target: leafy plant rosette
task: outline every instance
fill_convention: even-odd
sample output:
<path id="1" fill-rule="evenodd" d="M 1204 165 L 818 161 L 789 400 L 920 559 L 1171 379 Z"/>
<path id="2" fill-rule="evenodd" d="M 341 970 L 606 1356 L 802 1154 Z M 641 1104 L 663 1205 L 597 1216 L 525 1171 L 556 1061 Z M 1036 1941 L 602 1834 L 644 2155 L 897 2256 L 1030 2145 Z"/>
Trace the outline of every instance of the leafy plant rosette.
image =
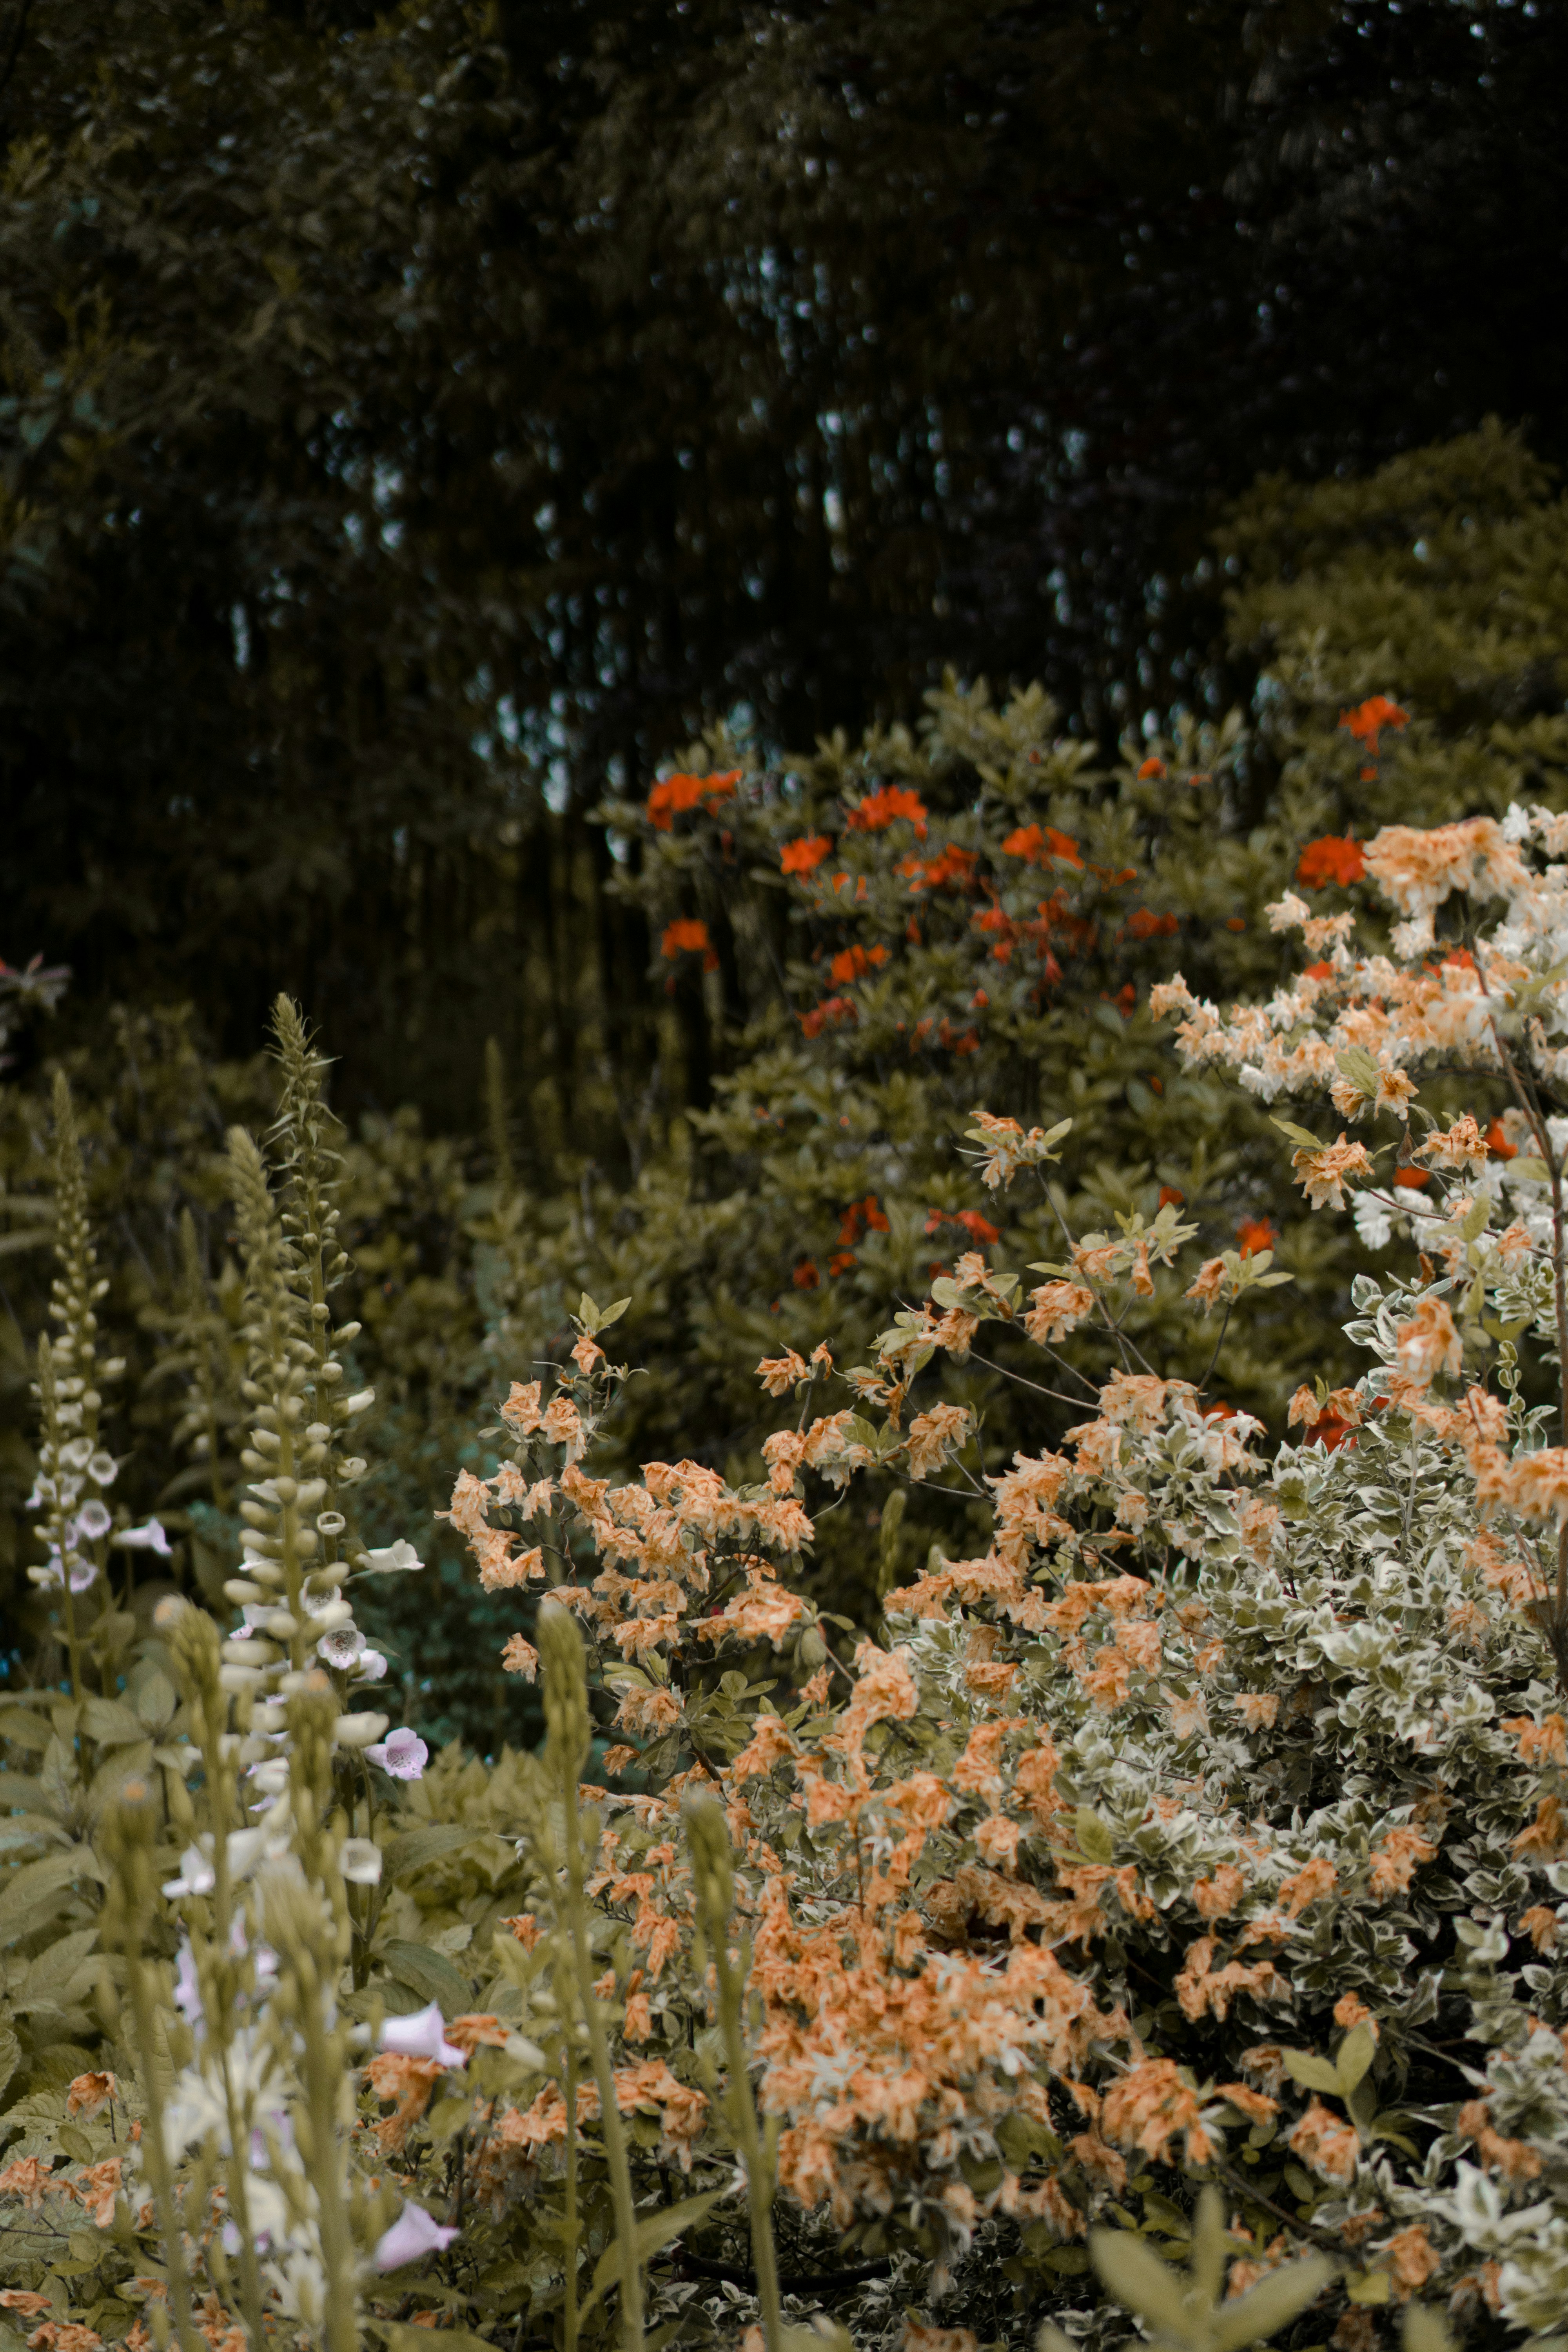
<path id="1" fill-rule="evenodd" d="M 1017 1270 L 973 1249 L 855 1365 L 784 1352 L 759 1369 L 785 1413 L 750 1486 L 684 1459 L 616 1486 L 591 1475 L 594 1440 L 626 1375 L 607 1355 L 618 1312 L 583 1300 L 569 1368 L 513 1388 L 450 1506 L 484 1583 L 523 1607 L 505 1664 L 543 1680 L 549 1738 L 541 1758 L 426 1772 L 394 1824 L 333 1760 L 361 1738 L 342 1687 L 263 1624 L 278 1659 L 228 1658 L 194 1610 L 165 1621 L 170 1706 L 140 1749 L 121 1719 L 163 1700 L 42 1696 L 0 1723 L 35 1759 L 43 1842 L 64 1809 L 79 1841 L 56 1884 L 116 1882 L 107 1917 L 15 1867 L 0 1900 L 25 2095 L 7 2110 L 8 2298 L 39 2347 L 92 2352 L 92 2339 L 401 2341 L 416 2315 L 496 2341 L 730 2337 L 751 2317 L 772 2352 L 824 2301 L 862 2337 L 952 2352 L 1042 2318 L 1077 2342 L 1123 2340 L 1130 2308 L 1161 2341 L 1226 2352 L 1283 2328 L 1367 2352 L 1394 2305 L 1444 2301 L 1462 2326 L 1552 2344 L 1568 2307 L 1568 2092 L 1563 1963 L 1568 1584 L 1564 1181 L 1562 819 L 1531 810 L 1368 844 L 1365 868 L 1400 914 L 1390 953 L 1357 953 L 1353 919 L 1274 909 L 1315 962 L 1264 1004 L 1220 1011 L 1172 982 L 1182 1053 L 1236 1071 L 1258 1096 L 1331 1097 L 1339 1136 L 1291 1120 L 1296 1174 L 1313 1207 L 1372 1200 L 1415 1264 L 1359 1281 L 1352 1335 L 1370 1367 L 1353 1384 L 1299 1391 L 1289 1440 L 1266 1459 L 1259 1425 L 1138 1356 L 1128 1317 L 1152 1287 L 1242 1318 L 1273 1271 L 1265 1252 L 1176 1265 L 1192 1234 L 1171 1202 Z M 879 1633 L 858 1643 L 799 1590 L 815 1524 L 872 1465 L 903 1482 L 881 1522 L 890 1558 L 904 1490 L 960 1485 L 986 1502 L 989 1543 L 886 1590 Z M 1062 1442 L 987 1473 L 973 1410 L 942 1396 L 933 1370 L 990 1322 L 1022 1326 L 1052 1386 L 1063 1332 L 1100 1333 L 1105 1370 Z M 1045 1176 L 1063 1137 L 981 1112 L 969 1133 L 991 1202 Z M 256 1560 L 301 1563 L 297 1473 L 258 1446 Z M 301 1329 L 253 1368 L 274 1436 L 312 1377 Z M 86 1995 L 98 1936 L 112 1953 L 91 2026 Z M 61 2042 L 48 2009 L 70 2000 L 81 2042 Z M 621 1735 L 585 1784 L 595 1726 Z"/>

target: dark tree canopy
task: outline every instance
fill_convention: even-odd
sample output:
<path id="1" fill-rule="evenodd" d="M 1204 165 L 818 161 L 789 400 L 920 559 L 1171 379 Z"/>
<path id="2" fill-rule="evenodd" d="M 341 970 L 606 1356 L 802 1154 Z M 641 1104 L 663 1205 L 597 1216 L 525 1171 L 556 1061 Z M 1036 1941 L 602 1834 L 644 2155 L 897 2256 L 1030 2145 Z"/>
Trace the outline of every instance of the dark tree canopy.
<path id="1" fill-rule="evenodd" d="M 740 710 L 773 743 L 910 709 L 939 667 L 1045 680 L 1083 730 L 1110 733 L 1151 706 L 1221 704 L 1247 681 L 1222 659 L 1207 547 L 1224 504 L 1263 469 L 1352 472 L 1499 413 L 1552 458 L 1563 436 L 1565 22 L 1554 7 L 1127 0 L 1003 6 L 967 0 L 842 0 L 764 12 L 716 0 L 368 8 L 158 0 L 101 11 L 20 0 L 5 31 L 0 570 L 1 953 L 71 961 L 80 1016 L 111 994 L 194 996 L 219 1047 L 247 1045 L 279 981 L 331 1021 L 351 1103 L 418 1097 L 438 1118 L 469 1118 L 485 1031 L 500 1034 L 527 1089 L 550 1081 L 589 1150 L 618 1149 L 609 1103 L 649 1066 L 646 932 L 604 889 L 611 850 L 591 814 L 606 785 L 637 787 L 713 712 Z"/>

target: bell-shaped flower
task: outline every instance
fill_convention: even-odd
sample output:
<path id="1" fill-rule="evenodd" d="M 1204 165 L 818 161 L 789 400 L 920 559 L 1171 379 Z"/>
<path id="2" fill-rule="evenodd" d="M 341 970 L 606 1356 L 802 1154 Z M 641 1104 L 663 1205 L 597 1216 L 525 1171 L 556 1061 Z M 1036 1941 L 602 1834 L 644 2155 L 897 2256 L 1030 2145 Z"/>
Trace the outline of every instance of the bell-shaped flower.
<path id="1" fill-rule="evenodd" d="M 392 1777 L 404 1780 L 413 1780 L 422 1777 L 428 1756 L 427 1745 L 408 1727 L 403 1727 L 391 1733 L 386 1740 L 367 1747 L 363 1752 L 369 1761 L 378 1765 Z"/>
<path id="2" fill-rule="evenodd" d="M 445 2067 L 465 2066 L 466 2053 L 446 2042 L 444 2014 L 434 2001 L 424 2010 L 410 2015 L 385 2019 L 382 2027 L 380 2047 L 401 2054 L 435 2059 Z"/>
<path id="3" fill-rule="evenodd" d="M 344 1843 L 340 1857 L 340 1866 L 343 1878 L 351 1883 L 369 1885 L 379 1883 L 382 1873 L 382 1853 L 373 1841 L 365 1838 L 348 1838 Z"/>
<path id="4" fill-rule="evenodd" d="M 163 1557 L 169 1557 L 172 1549 L 165 1530 L 157 1517 L 150 1517 L 145 1523 L 118 1530 L 111 1540 L 126 1549 L 142 1549 L 153 1552 Z"/>
<path id="5" fill-rule="evenodd" d="M 317 1644 L 318 1654 L 329 1665 L 341 1671 L 347 1671 L 355 1666 L 364 1648 L 364 1638 L 356 1626 L 351 1623 L 335 1627 L 321 1636 Z"/>
<path id="6" fill-rule="evenodd" d="M 368 1572 L 380 1574 L 398 1572 L 410 1572 L 423 1569 L 424 1564 L 412 1545 L 405 1539 L 400 1538 L 389 1547 L 370 1550 L 367 1555 Z"/>
<path id="7" fill-rule="evenodd" d="M 371 1647 L 365 1647 L 359 1654 L 354 1664 L 354 1672 L 357 1678 L 368 1682 L 377 1682 L 385 1677 L 388 1663 L 384 1654 Z"/>
<path id="8" fill-rule="evenodd" d="M 182 1856 L 180 1874 L 163 1885 L 163 1894 L 170 1898 L 210 1893 L 216 1882 L 213 1862 L 198 1844 L 187 1846 Z"/>
<path id="9" fill-rule="evenodd" d="M 437 2223 L 425 2210 L 411 2202 L 405 2202 L 401 2213 L 377 2243 L 373 2256 L 376 2269 L 384 2273 L 394 2271 L 433 2252 L 443 2251 L 458 2234 L 456 2227 Z"/>
<path id="10" fill-rule="evenodd" d="M 105 1504 L 98 1497 L 91 1497 L 82 1505 L 76 1517 L 74 1530 L 77 1540 L 89 1542 L 98 1540 L 108 1534 L 112 1524 L 110 1515 Z"/>

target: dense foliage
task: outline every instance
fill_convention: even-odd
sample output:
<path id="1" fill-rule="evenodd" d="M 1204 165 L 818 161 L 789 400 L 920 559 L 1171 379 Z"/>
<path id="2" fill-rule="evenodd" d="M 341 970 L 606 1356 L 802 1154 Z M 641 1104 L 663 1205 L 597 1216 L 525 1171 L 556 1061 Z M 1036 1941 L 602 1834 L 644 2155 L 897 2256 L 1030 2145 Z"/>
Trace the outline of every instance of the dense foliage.
<path id="1" fill-rule="evenodd" d="M 544 1750 L 484 1766 L 442 1758 L 374 1706 L 385 1666 L 356 1622 L 366 1589 L 422 1573 L 411 1544 L 367 1548 L 354 1516 L 367 1399 L 344 1378 L 340 1192 L 318 1056 L 287 1002 L 276 1015 L 280 1106 L 266 1154 L 237 1127 L 227 1148 L 242 1271 L 243 1491 L 229 1634 L 174 1592 L 140 1633 L 119 1563 L 162 1540 L 119 1506 L 97 1255 L 66 1083 L 55 1092 L 56 1328 L 37 1350 L 39 1586 L 68 1663 L 63 1683 L 0 1699 L 5 1752 L 4 2302 L 36 2352 L 304 2342 L 414 2352 L 421 2322 L 485 2343 L 732 2342 L 787 2352 L 829 2338 L 962 2352 L 1043 2326 L 1046 2352 L 1128 2343 L 1130 2310 L 1164 2344 L 1226 2352 L 1275 2335 L 1371 2352 L 1397 2306 L 1442 2302 L 1460 2333 L 1547 2352 L 1568 2309 L 1568 1255 L 1567 817 L 1513 803 L 1501 817 L 1378 830 L 1350 905 L 1327 914 L 1287 891 L 1266 916 L 1303 954 L 1270 996 L 1222 1009 L 1176 976 L 1152 998 L 1185 1066 L 1229 1069 L 1275 1112 L 1311 1214 L 1354 1210 L 1381 1268 L 1355 1281 L 1354 1379 L 1302 1382 L 1271 1460 L 1259 1424 L 1173 1370 L 1177 1293 L 1196 1318 L 1271 1293 L 1268 1255 L 1205 1254 L 1177 1202 L 1089 1233 L 1062 1218 L 1059 1254 L 1026 1270 L 1005 1246 L 961 1248 L 924 1306 L 897 1312 L 861 1356 L 782 1349 L 755 1367 L 776 1423 L 742 1483 L 689 1456 L 600 1476 L 597 1443 L 626 1383 L 623 1305 L 581 1300 L 566 1360 L 509 1387 L 447 1507 L 482 1586 L 520 1614 L 501 1664 L 543 1687 Z M 870 1635 L 811 1599 L 801 1569 L 822 1521 L 875 1470 L 910 1497 L 966 1486 L 985 1515 L 979 1543 L 889 1579 Z M 1046 1417 L 995 1470 L 934 1366 L 1021 1328 L 1048 1383 L 1068 1337 L 1095 1350 L 1078 1423 L 1055 1441 Z M 964 1139 L 987 1199 L 1049 1183 L 1071 1132 L 979 1110 Z"/>
<path id="2" fill-rule="evenodd" d="M 762 1353 L 871 1341 L 894 1297 L 913 1304 L 958 1239 L 1002 1229 L 1018 1263 L 1056 1253 L 1055 1211 L 1045 1199 L 1004 1213 L 977 1192 L 953 1146 L 975 1102 L 1031 1122 L 1076 1117 L 1054 1184 L 1074 1229 L 1100 1229 L 1176 1192 L 1211 1249 L 1271 1246 L 1294 1280 L 1194 1339 L 1166 1301 L 1138 1307 L 1175 1370 L 1214 1386 L 1279 1432 L 1286 1401 L 1310 1362 L 1343 1376 L 1350 1280 L 1376 1265 L 1354 1235 L 1279 1202 L 1268 1120 L 1209 1073 L 1169 1070 L 1146 993 L 1179 966 L 1204 994 L 1267 993 L 1281 965 L 1263 907 L 1296 877 L 1316 906 L 1342 908 L 1366 835 L 1386 817 L 1430 823 L 1562 793 L 1564 506 L 1517 440 L 1495 431 L 1399 461 L 1362 483 L 1261 484 L 1230 524 L 1234 636 L 1265 665 L 1248 722 L 1124 741 L 1109 759 L 1070 737 L 1039 690 L 994 698 L 979 686 L 934 693 L 921 727 L 828 740 L 812 757 L 776 762 L 721 731 L 644 796 L 610 811 L 633 855 L 620 870 L 652 940 L 649 993 L 664 1027 L 660 1081 L 622 1105 L 635 1181 L 626 1185 L 552 1094 L 519 1097 L 502 1053 L 491 1057 L 489 1130 L 472 1141 L 430 1136 L 412 1113 L 367 1116 L 342 1136 L 349 1378 L 376 1393 L 360 1504 L 374 1541 L 427 1525 L 494 1380 L 564 1355 L 576 1298 L 630 1297 L 622 1345 L 642 1368 L 601 1440 L 617 1470 L 689 1452 L 738 1482 L 758 1474 L 765 1423 L 745 1368 Z M 94 1218 L 124 1236 L 100 1312 L 128 1367 L 122 1493 L 163 1517 L 195 1581 L 216 1595 L 234 1540 L 240 1278 L 224 1175 L 226 1125 L 265 1126 L 277 1106 L 268 1061 L 212 1062 L 191 1014 L 123 1012 L 91 1049 L 68 1051 Z M 422 1730 L 492 1749 L 525 1729 L 520 1699 L 488 1665 L 494 1609 L 466 1590 L 455 1546 L 437 1529 L 429 1552 L 442 1606 L 388 1587 L 374 1623 Z M 25 1338 L 43 1322 L 49 1156 L 47 1086 L 31 1077 L 60 1017 L 37 1012 L 12 1044 L 26 1058 L 0 1097 L 8 1232 L 5 1495 L 13 1580 L 28 1553 L 14 1534 L 34 1469 Z M 987 1467 L 1001 1467 L 1038 1411 L 1063 1428 L 1077 1407 L 1038 1396 L 1037 1370 L 1005 1332 L 944 1372 L 949 1397 L 981 1412 Z M 864 1526 L 884 1499 L 877 1480 L 824 1524 L 812 1575 L 845 1612 L 869 1622 L 879 1572 Z M 937 1538 L 970 1549 L 982 1536 L 971 1502 L 921 1496 L 903 1523 L 897 1559 L 910 1568 Z"/>

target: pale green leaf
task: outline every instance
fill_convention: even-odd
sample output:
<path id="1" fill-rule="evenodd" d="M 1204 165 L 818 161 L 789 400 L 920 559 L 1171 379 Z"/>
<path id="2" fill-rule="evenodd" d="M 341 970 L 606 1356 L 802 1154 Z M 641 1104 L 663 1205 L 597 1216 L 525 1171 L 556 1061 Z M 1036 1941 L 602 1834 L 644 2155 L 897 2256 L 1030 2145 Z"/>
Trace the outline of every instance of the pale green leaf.
<path id="1" fill-rule="evenodd" d="M 1301 2087 L 1339 2095 L 1341 2091 L 1341 2078 L 1334 2062 L 1310 2053 L 1289 2050 L 1283 2053 L 1284 2063 L 1292 2079 Z"/>
<path id="2" fill-rule="evenodd" d="M 1209 2329 L 1212 2352 L 1241 2352 L 1243 2347 L 1265 2341 L 1293 2322 L 1323 2291 L 1335 2273 L 1335 2265 L 1326 2255 L 1311 2254 L 1266 2274 L 1242 2295 L 1220 2306 L 1214 2314 Z"/>
<path id="3" fill-rule="evenodd" d="M 1108 2294 L 1181 2344 L 1192 2341 L 1192 2317 L 1184 2305 L 1182 2285 L 1159 2255 L 1139 2238 L 1122 2231 L 1096 2229 L 1089 2235 L 1089 2253 L 1096 2271 Z"/>
<path id="4" fill-rule="evenodd" d="M 637 2221 L 634 2236 L 634 2255 L 639 2267 L 688 2230 L 700 2224 L 726 2191 L 719 2190 L 682 2200 L 674 2206 L 662 2208 Z M 617 2238 L 602 2254 L 595 2267 L 590 2293 L 579 2313 L 582 2321 L 621 2276 L 621 2243 Z"/>
<path id="5" fill-rule="evenodd" d="M 1352 2028 L 1342 2043 L 1335 2063 L 1338 2089 L 1346 2099 L 1356 2090 L 1371 2065 L 1376 2046 L 1376 2037 L 1370 2024 L 1363 2021 Z"/>

